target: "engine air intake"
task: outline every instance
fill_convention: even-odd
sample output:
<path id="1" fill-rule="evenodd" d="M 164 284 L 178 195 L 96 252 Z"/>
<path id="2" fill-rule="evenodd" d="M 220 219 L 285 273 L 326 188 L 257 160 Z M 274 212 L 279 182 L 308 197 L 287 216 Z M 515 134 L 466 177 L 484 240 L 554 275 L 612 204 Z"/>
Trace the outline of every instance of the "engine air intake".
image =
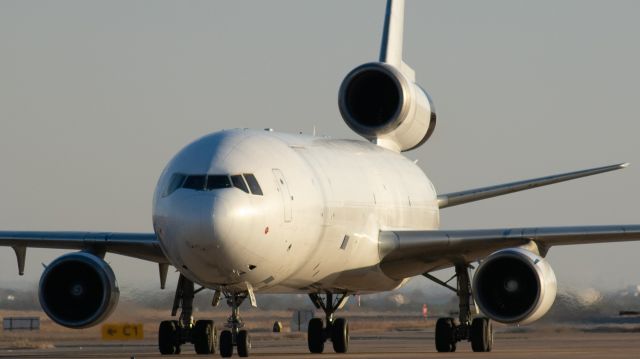
<path id="1" fill-rule="evenodd" d="M 347 125 L 355 132 L 369 140 L 394 151 L 407 151 L 422 145 L 431 135 L 435 127 L 436 117 L 431 101 L 426 92 L 410 80 L 393 66 L 386 63 L 375 62 L 362 65 L 351 71 L 342 82 L 339 93 L 339 108 L 342 116 Z"/>
<path id="2" fill-rule="evenodd" d="M 402 102 L 402 92 L 398 81 L 387 72 L 379 68 L 369 68 L 357 73 L 347 85 L 345 103 L 347 113 L 357 124 L 371 128 L 377 128 L 382 127 L 389 123 L 397 114 L 400 111 Z"/>
<path id="3" fill-rule="evenodd" d="M 101 259 L 89 253 L 78 252 L 65 255 L 58 258 L 46 268 L 40 280 L 39 297 L 42 308 L 49 317 L 58 324 L 72 328 L 84 328 L 98 323 L 104 319 L 115 309 L 119 296 L 119 292 L 113 271 L 108 264 Z"/>
<path id="4" fill-rule="evenodd" d="M 549 310 L 554 301 L 556 293 L 556 278 L 549 264 L 542 258 L 526 250 L 514 248 L 496 252 L 487 258 L 479 267 L 475 274 L 473 282 L 473 291 L 475 300 L 485 315 L 497 321 L 505 323 L 518 323 L 523 324 L 535 321 Z"/>

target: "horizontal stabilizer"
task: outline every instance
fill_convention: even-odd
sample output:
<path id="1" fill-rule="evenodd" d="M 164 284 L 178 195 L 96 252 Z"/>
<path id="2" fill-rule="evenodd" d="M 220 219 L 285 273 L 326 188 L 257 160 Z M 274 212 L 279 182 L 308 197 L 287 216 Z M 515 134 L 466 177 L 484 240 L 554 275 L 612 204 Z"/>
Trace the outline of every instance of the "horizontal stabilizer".
<path id="1" fill-rule="evenodd" d="M 539 187 L 593 175 L 620 169 L 628 167 L 628 162 L 619 164 L 566 173 L 526 180 L 491 186 L 462 191 L 438 196 L 438 202 L 439 208 L 444 208 L 458 205 L 507 194 Z"/>

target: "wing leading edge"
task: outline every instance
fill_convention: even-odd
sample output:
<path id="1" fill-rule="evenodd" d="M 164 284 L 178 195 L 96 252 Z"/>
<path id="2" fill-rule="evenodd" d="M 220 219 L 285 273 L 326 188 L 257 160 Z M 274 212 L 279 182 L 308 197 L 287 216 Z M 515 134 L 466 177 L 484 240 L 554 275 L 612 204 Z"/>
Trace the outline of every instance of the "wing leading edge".
<path id="1" fill-rule="evenodd" d="M 444 208 L 463 204 L 471 202 L 503 195 L 557 183 L 584 177 L 598 174 L 621 169 L 628 167 L 630 163 L 620 163 L 620 164 L 605 166 L 584 170 L 560 174 L 509 183 L 486 187 L 479 188 L 441 195 L 437 197 L 439 208 Z"/>
<path id="2" fill-rule="evenodd" d="M 458 230 L 408 231 L 384 231 L 380 233 L 380 245 L 381 267 L 389 276 L 396 278 L 404 278 L 460 264 L 476 261 L 500 249 L 523 246 L 544 257 L 551 246 L 612 242 L 633 241 L 640 241 L 640 225 L 612 225 L 604 226 L 553 227 L 500 229 Z"/>
<path id="3" fill-rule="evenodd" d="M 0 231 L 0 246 L 11 246 L 17 254 L 20 275 L 24 270 L 24 259 L 27 247 L 44 248 L 88 250 L 96 253 L 104 253 L 109 252 L 163 264 L 169 263 L 161 249 L 155 234 L 140 233 L 72 232 L 50 232 L 28 231 Z"/>

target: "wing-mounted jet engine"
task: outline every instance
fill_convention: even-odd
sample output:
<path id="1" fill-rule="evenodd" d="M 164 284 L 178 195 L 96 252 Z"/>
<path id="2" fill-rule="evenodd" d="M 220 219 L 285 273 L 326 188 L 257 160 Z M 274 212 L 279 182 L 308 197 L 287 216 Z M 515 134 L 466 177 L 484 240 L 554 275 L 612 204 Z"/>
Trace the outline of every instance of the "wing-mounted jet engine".
<path id="1" fill-rule="evenodd" d="M 473 279 L 473 290 L 475 301 L 485 315 L 498 322 L 524 324 L 534 322 L 548 312 L 556 298 L 557 284 L 555 274 L 546 260 L 529 251 L 518 248 L 511 248 L 498 251 L 489 256 L 478 268 Z"/>
<path id="2" fill-rule="evenodd" d="M 368 140 L 388 149 L 396 151 L 407 151 L 417 148 L 427 141 L 435 129 L 436 121 L 436 113 L 430 96 L 415 81 L 415 72 L 402 61 L 403 11 L 403 1 L 389 2 L 387 9 L 379 62 L 368 63 L 357 67 L 347 75 L 340 86 L 339 95 L 339 109 L 344 120 L 351 129 Z"/>
<path id="3" fill-rule="evenodd" d="M 39 300 L 44 311 L 52 320 L 61 325 L 71 328 L 85 328 L 96 324 L 107 318 L 116 307 L 119 297 L 119 291 L 115 276 L 110 266 L 102 259 L 92 254 L 84 252 L 77 252 L 61 256 L 48 265 L 42 275 L 39 286 Z"/>

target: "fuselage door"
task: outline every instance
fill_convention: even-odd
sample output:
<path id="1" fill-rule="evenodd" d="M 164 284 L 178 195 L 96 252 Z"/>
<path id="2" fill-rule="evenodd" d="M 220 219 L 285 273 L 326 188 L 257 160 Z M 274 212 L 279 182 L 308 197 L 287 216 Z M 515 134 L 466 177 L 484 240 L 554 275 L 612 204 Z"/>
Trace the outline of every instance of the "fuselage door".
<path id="1" fill-rule="evenodd" d="M 278 190 L 282 196 L 284 212 L 284 222 L 292 222 L 292 204 L 293 198 L 289 190 L 289 188 L 282 172 L 280 169 L 272 169 L 274 175 Z"/>

